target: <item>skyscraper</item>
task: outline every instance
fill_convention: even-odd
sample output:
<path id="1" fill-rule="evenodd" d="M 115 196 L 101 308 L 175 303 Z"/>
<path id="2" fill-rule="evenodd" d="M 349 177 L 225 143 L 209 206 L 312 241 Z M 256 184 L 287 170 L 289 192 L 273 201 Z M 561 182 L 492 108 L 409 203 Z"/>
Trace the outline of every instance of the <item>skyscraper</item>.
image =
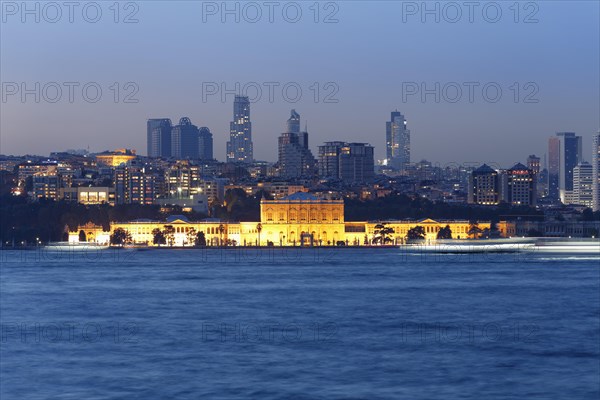
<path id="1" fill-rule="evenodd" d="M 199 131 L 197 126 L 193 125 L 188 117 L 184 117 L 180 119 L 179 124 L 172 128 L 171 139 L 171 153 L 174 158 L 181 159 L 195 159 L 199 158 Z"/>
<path id="2" fill-rule="evenodd" d="M 557 137 L 550 137 L 548 141 L 548 197 L 554 201 L 559 199 L 559 177 L 560 155 L 560 139 Z"/>
<path id="3" fill-rule="evenodd" d="M 593 189 L 593 207 L 592 207 L 594 211 L 600 211 L 600 130 L 593 138 L 592 158 L 593 178 L 593 183 L 592 181 Z"/>
<path id="4" fill-rule="evenodd" d="M 299 134 L 300 132 L 300 115 L 294 110 L 296 109 L 292 109 L 290 118 L 287 120 L 286 127 L 287 127 L 286 132 L 291 133 Z"/>
<path id="5" fill-rule="evenodd" d="M 160 119 L 147 119 L 147 153 L 148 157 L 163 157 L 167 158 L 171 156 L 171 136 L 172 124 L 170 119 L 164 118 Z"/>
<path id="6" fill-rule="evenodd" d="M 386 123 L 386 157 L 387 165 L 399 170 L 404 170 L 410 162 L 410 130 L 407 129 L 407 122 L 404 116 L 397 110 L 391 113 L 391 120 Z"/>
<path id="7" fill-rule="evenodd" d="M 213 160 L 213 136 L 208 127 L 201 127 L 199 130 L 198 140 L 199 144 L 199 158 L 205 160 Z"/>
<path id="8" fill-rule="evenodd" d="M 227 143 L 227 155 L 226 153 L 227 162 L 244 162 L 249 163 L 253 161 L 253 153 L 252 132 L 250 118 L 250 104 L 248 96 L 235 96 L 233 111 L 233 120 L 230 124 L 230 139 Z"/>
<path id="9" fill-rule="evenodd" d="M 573 170 L 579 163 L 583 161 L 582 156 L 582 138 L 571 132 L 560 132 L 556 134 L 560 141 L 559 154 L 559 175 L 558 184 L 560 200 L 564 203 L 572 195 L 573 189 Z"/>
<path id="10" fill-rule="evenodd" d="M 287 178 L 304 177 L 311 177 L 315 175 L 316 171 L 316 162 L 312 153 L 308 147 L 308 132 L 300 132 L 300 116 L 295 110 L 291 110 L 291 116 L 287 121 L 286 128 L 287 132 L 282 133 L 278 139 L 278 159 L 280 171 L 280 175 Z"/>

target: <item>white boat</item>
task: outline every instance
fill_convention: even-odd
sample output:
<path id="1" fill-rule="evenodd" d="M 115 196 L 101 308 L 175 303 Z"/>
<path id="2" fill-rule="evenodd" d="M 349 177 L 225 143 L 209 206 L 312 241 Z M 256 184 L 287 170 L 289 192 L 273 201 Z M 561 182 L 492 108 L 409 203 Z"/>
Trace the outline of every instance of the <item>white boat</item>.
<path id="1" fill-rule="evenodd" d="M 108 244 L 105 245 L 92 242 L 53 242 L 43 246 L 43 250 L 56 251 L 79 251 L 100 250 L 104 250 L 109 248 Z"/>

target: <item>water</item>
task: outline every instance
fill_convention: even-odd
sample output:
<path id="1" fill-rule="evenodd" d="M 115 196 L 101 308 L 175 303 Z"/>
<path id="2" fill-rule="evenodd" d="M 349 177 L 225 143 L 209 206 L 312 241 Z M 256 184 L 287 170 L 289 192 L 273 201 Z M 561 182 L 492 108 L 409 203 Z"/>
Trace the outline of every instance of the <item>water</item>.
<path id="1" fill-rule="evenodd" d="M 312 249 L 298 250 L 264 249 L 252 252 L 211 250 L 110 251 L 62 254 L 1 251 L 1 299 L 0 398 L 5 399 L 230 399 L 234 398 L 289 399 L 598 399 L 600 392 L 600 268 L 597 256 L 496 254 L 438 256 L 403 254 L 398 249 Z"/>

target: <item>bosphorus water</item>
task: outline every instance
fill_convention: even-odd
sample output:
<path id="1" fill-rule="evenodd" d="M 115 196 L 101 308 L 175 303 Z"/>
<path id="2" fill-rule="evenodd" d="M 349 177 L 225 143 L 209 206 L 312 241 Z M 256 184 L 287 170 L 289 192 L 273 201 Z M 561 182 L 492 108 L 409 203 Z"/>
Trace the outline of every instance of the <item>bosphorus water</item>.
<path id="1" fill-rule="evenodd" d="M 600 392 L 600 264 L 598 255 L 552 254 L 412 254 L 397 249 L 272 249 L 147 250 L 110 250 L 66 253 L 2 251 L 0 273 L 0 399 L 230 399 L 235 398 L 284 399 L 598 399 Z"/>

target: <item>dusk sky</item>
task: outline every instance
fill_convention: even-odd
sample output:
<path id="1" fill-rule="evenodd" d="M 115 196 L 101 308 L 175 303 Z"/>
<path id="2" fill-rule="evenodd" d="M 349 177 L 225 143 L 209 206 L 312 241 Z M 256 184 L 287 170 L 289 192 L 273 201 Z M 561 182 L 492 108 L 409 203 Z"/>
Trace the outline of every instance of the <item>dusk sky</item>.
<path id="1" fill-rule="evenodd" d="M 268 8 L 258 1 L 264 15 L 254 24 L 255 10 L 246 7 L 237 23 L 233 14 L 221 22 L 221 2 L 171 1 L 122 2 L 117 24 L 110 2 L 101 2 L 102 17 L 96 24 L 84 20 L 81 7 L 74 10 L 74 23 L 70 23 L 66 7 L 60 20 L 50 23 L 56 12 L 48 8 L 37 24 L 32 15 L 22 16 L 21 2 L 2 2 L 1 61 L 2 100 L 0 154 L 48 154 L 52 151 L 86 148 L 93 152 L 125 147 L 146 154 L 146 119 L 171 118 L 175 123 L 185 115 L 196 125 L 209 127 L 214 136 L 214 155 L 224 161 L 233 105 L 233 93 L 221 101 L 221 94 L 203 95 L 203 86 L 223 83 L 230 89 L 253 81 L 262 87 L 262 97 L 250 106 L 256 160 L 277 160 L 277 140 L 293 107 L 307 124 L 313 153 L 322 141 L 339 140 L 372 143 L 378 160 L 385 156 L 385 123 L 396 108 L 406 116 L 411 131 L 412 161 L 425 159 L 436 162 L 492 162 L 507 167 L 531 154 L 544 155 L 548 137 L 559 131 L 572 131 L 584 136 L 584 156 L 589 162 L 591 137 L 600 127 L 599 3 L 595 1 L 551 1 L 520 3 L 518 17 L 513 2 L 498 2 L 502 15 L 494 24 L 495 11 L 482 2 L 474 11 L 472 24 L 466 6 L 458 23 L 449 22 L 457 12 L 442 3 L 429 2 L 431 9 L 437 4 L 443 10 L 437 23 L 434 15 L 422 15 L 422 2 L 360 1 L 320 2 L 319 23 L 315 23 L 314 2 L 299 2 L 302 15 L 296 24 L 282 17 L 283 2 L 274 10 L 274 23 L 268 21 Z M 56 96 L 52 84 L 36 104 L 35 95 L 10 94 L 23 83 L 32 89 L 55 81 L 63 86 L 62 96 L 54 104 L 49 101 Z M 437 82 L 447 89 L 437 104 L 432 93 L 422 101 L 420 94 L 408 95 L 405 90 L 424 84 L 432 90 Z M 103 91 L 100 100 L 93 104 L 82 97 L 82 85 L 95 81 Z M 302 89 L 302 98 L 294 103 L 282 95 L 282 85 L 292 82 Z M 491 82 L 490 98 L 495 87 L 502 88 L 502 97 L 495 103 L 485 100 L 481 88 Z M 265 82 L 280 82 L 270 103 Z M 65 82 L 79 82 L 71 104 Z M 471 103 L 465 82 L 478 82 Z M 136 103 L 128 103 L 123 100 L 137 86 Z M 462 97 L 451 103 L 456 96 L 453 81 L 463 87 Z M 120 83 L 118 102 L 114 102 L 114 82 Z M 131 12 L 138 23 L 121 23 Z M 293 20 L 296 11 L 289 6 L 287 18 Z M 330 13 L 337 23 L 323 23 Z M 321 90 L 315 103 L 315 81 Z M 328 93 L 337 103 L 325 102 Z M 515 81 L 520 90 L 515 103 Z M 251 87 L 247 94 L 252 98 L 256 92 Z M 538 23 L 524 23 L 528 19 L 536 19 Z"/>

